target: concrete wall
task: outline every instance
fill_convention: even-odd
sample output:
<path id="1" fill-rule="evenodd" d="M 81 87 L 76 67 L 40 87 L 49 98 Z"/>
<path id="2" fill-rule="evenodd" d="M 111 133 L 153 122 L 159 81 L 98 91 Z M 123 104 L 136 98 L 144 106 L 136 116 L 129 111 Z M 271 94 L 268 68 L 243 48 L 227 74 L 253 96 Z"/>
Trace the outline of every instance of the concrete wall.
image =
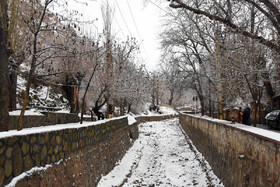
<path id="1" fill-rule="evenodd" d="M 220 122 L 203 119 L 190 115 L 180 114 L 180 123 L 182 127 L 197 148 L 203 155 L 210 164 L 213 169 L 215 174 L 221 179 L 226 186 L 267 186 L 265 187 L 274 186 L 280 186 L 280 142 L 269 138 L 270 137 L 264 137 L 230 125 L 226 125 L 230 122 Z"/>

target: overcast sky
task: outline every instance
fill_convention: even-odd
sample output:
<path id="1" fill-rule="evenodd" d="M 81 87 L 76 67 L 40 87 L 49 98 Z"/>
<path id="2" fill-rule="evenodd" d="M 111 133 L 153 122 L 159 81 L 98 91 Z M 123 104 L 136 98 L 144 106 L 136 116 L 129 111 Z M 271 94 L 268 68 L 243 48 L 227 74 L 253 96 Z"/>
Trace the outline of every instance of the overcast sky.
<path id="1" fill-rule="evenodd" d="M 159 40 L 158 41 L 159 36 L 161 21 L 161 17 L 165 12 L 159 8 L 165 9 L 168 5 L 168 3 L 163 3 L 163 1 L 157 0 L 148 0 L 151 2 L 143 4 L 143 0 L 108 0 L 109 3 L 114 11 L 113 28 L 113 32 L 116 36 L 118 38 L 125 40 L 127 36 L 131 36 L 136 38 L 141 44 L 140 49 L 142 58 L 145 60 L 147 68 L 150 70 L 155 70 L 158 63 L 160 59 Z M 102 12 L 101 9 L 102 4 L 106 4 L 107 0 L 79 0 L 81 2 L 87 2 L 89 5 L 79 4 L 75 3 L 70 5 L 83 14 L 83 18 L 81 18 L 86 20 L 98 18 L 98 20 L 94 22 L 95 27 L 92 27 L 92 32 L 101 33 L 103 28 Z M 72 0 L 73 2 L 77 0 Z"/>

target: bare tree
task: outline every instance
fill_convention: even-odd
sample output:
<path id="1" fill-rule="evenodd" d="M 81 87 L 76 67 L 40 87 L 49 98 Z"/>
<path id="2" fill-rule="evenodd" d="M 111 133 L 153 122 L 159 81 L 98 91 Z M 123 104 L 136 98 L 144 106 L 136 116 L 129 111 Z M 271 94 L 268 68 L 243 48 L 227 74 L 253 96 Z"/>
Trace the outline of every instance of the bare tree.
<path id="1" fill-rule="evenodd" d="M 196 6 L 199 4 L 197 1 L 181 0 L 167 0 L 171 2 L 169 6 L 176 9 L 178 8 L 187 10 L 196 14 L 202 15 L 212 20 L 217 21 L 223 24 L 227 27 L 232 29 L 232 32 L 240 33 L 244 36 L 258 41 L 258 42 L 279 53 L 280 49 L 279 37 L 280 33 L 280 13 L 279 4 L 277 4 L 277 1 L 269 0 L 261 0 L 260 2 L 256 2 L 252 0 L 239 1 L 223 1 L 219 2 L 215 1 L 208 1 L 203 4 L 205 6 Z M 247 31 L 242 23 L 240 24 L 237 12 L 232 13 L 237 10 L 232 10 L 232 7 L 237 6 L 238 4 L 239 11 L 244 13 L 244 9 L 248 8 L 248 6 L 253 7 L 263 15 L 266 19 L 266 23 L 271 26 L 267 31 L 271 33 L 278 38 L 267 38 L 267 34 L 259 35 L 261 33 L 256 33 L 250 32 L 251 27 L 249 26 Z M 221 13 L 217 15 L 217 9 Z M 210 8 L 212 6 L 216 9 Z"/>
<path id="2" fill-rule="evenodd" d="M 0 131 L 3 131 L 8 130 L 9 122 L 9 115 L 8 110 L 9 112 L 8 97 L 8 89 L 9 85 L 8 70 L 8 60 L 9 56 L 8 41 L 8 25 L 7 2 L 6 0 L 2 0 L 0 3 L 0 81 L 1 85 L 0 90 Z"/>

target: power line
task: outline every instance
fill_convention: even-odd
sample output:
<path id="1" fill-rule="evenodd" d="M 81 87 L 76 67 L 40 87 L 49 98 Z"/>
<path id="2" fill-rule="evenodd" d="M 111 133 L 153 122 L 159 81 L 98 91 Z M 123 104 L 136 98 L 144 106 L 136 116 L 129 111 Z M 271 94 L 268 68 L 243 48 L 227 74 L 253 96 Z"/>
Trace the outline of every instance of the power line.
<path id="1" fill-rule="evenodd" d="M 135 21 L 133 14 L 131 10 L 131 8 L 128 2 L 129 1 L 126 1 L 129 8 L 130 13 L 132 17 L 135 28 L 136 26 L 137 33 L 139 38 L 141 39 L 138 28 Z"/>
<path id="2" fill-rule="evenodd" d="M 123 15 L 118 3 L 118 1 L 117 0 L 115 1 L 120 12 L 122 18 L 128 31 L 131 37 L 131 33 L 129 28 L 128 27 Z"/>
<path id="3" fill-rule="evenodd" d="M 117 20 L 114 14 L 113 16 L 118 26 L 122 33 L 125 39 L 125 37 L 126 37 L 124 33 Z"/>
<path id="4" fill-rule="evenodd" d="M 130 5 L 128 1 L 126 1 L 129 8 L 130 13 L 132 17 L 135 28 L 136 28 L 139 39 L 142 40 L 141 36 L 140 35 L 139 30 L 136 23 L 132 12 L 131 9 Z M 140 46 L 142 44 L 144 51 L 148 59 L 148 61 L 150 61 L 149 56 L 150 55 L 148 55 L 143 42 L 141 40 L 141 42 Z"/>
<path id="5" fill-rule="evenodd" d="M 150 2 L 155 6 L 166 13 L 167 14 L 172 16 L 174 16 L 162 8 L 158 5 L 153 2 L 152 0 L 147 0 Z"/>

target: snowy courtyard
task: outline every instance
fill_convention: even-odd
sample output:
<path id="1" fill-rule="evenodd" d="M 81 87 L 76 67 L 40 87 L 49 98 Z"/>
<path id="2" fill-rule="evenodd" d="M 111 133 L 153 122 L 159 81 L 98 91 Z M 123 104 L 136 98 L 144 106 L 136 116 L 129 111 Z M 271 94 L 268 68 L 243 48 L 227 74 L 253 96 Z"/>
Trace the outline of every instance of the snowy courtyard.
<path id="1" fill-rule="evenodd" d="M 107 176 L 103 176 L 98 186 L 100 187 L 117 186 L 223 186 L 222 182 L 216 176 L 207 162 L 197 150 L 188 137 L 182 131 L 178 119 L 172 119 L 164 121 L 143 123 L 139 125 L 139 137 L 125 156 Z"/>

